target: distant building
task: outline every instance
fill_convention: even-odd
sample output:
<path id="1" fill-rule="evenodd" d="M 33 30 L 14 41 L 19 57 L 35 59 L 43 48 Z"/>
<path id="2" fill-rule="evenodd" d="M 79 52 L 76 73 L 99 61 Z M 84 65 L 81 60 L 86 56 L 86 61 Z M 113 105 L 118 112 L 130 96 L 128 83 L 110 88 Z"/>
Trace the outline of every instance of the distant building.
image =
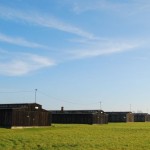
<path id="1" fill-rule="evenodd" d="M 134 122 L 134 114 L 131 112 L 106 112 L 108 115 L 108 122 Z"/>
<path id="2" fill-rule="evenodd" d="M 107 124 L 108 122 L 108 116 L 104 111 L 100 110 L 65 110 L 64 112 L 63 108 L 60 110 L 50 111 L 52 114 L 52 123 L 69 124 Z"/>
<path id="3" fill-rule="evenodd" d="M 147 113 L 134 113 L 134 121 L 137 122 L 146 122 L 150 121 L 150 115 Z"/>
<path id="4" fill-rule="evenodd" d="M 0 126 L 3 127 L 13 128 L 18 127 L 24 127 L 41 126 L 50 126 L 51 124 L 51 113 L 49 111 L 42 109 L 42 105 L 35 103 L 20 103 L 18 104 L 0 104 Z"/>

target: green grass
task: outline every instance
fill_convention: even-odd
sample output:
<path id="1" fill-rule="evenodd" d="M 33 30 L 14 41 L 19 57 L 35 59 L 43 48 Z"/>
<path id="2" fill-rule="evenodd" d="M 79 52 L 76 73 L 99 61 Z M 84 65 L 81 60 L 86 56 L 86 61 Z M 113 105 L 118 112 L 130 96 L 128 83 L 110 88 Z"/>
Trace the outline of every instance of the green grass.
<path id="1" fill-rule="evenodd" d="M 47 128 L 40 128 L 20 129 L 6 129 L 0 128 L 0 150 L 150 150 L 150 123 L 110 123 L 112 124 L 100 125 L 53 125 Z"/>

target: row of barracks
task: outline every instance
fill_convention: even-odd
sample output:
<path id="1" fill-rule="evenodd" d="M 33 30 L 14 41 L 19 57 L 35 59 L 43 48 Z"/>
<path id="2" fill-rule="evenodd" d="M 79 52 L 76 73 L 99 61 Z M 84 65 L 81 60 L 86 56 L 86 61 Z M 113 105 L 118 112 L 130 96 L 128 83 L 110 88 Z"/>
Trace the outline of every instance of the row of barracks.
<path id="1" fill-rule="evenodd" d="M 49 126 L 53 123 L 66 124 L 106 124 L 110 122 L 145 122 L 150 121 L 150 115 L 147 113 L 142 113 L 122 112 L 105 112 L 102 110 L 64 110 L 63 106 L 60 110 L 49 110 L 49 111 L 42 108 L 42 105 L 35 103 L 20 103 L 18 104 L 0 104 L 0 127 L 12 128 L 21 127 L 42 127 Z"/>
<path id="2" fill-rule="evenodd" d="M 110 122 L 110 123 L 121 122 L 149 122 L 150 120 L 150 115 L 147 113 L 141 113 L 123 112 L 105 112 L 102 110 L 64 110 L 62 106 L 61 110 L 56 110 L 50 111 L 52 114 L 52 123 L 64 123 L 64 124 L 68 123 L 87 124 L 106 124 Z"/>

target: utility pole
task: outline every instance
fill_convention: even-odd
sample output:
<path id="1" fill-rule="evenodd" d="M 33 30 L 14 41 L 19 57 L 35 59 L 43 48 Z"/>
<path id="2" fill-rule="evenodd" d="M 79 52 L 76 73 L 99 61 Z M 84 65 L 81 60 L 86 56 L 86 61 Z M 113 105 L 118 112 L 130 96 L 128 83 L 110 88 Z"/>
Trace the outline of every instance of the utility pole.
<path id="1" fill-rule="evenodd" d="M 102 104 L 100 100 L 100 111 L 102 109 L 101 106 L 101 105 Z"/>
<path id="2" fill-rule="evenodd" d="M 36 104 L 36 99 L 37 89 L 35 89 L 35 102 Z"/>
<path id="3" fill-rule="evenodd" d="M 131 103 L 130 105 L 130 113 L 131 111 Z"/>

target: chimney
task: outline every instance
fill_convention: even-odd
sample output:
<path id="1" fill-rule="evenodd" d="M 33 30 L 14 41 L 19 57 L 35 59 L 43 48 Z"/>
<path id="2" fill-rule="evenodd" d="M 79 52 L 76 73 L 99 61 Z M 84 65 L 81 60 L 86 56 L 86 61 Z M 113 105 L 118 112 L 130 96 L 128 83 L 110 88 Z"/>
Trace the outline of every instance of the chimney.
<path id="1" fill-rule="evenodd" d="M 64 107 L 61 107 L 61 112 L 65 111 L 64 110 Z"/>

